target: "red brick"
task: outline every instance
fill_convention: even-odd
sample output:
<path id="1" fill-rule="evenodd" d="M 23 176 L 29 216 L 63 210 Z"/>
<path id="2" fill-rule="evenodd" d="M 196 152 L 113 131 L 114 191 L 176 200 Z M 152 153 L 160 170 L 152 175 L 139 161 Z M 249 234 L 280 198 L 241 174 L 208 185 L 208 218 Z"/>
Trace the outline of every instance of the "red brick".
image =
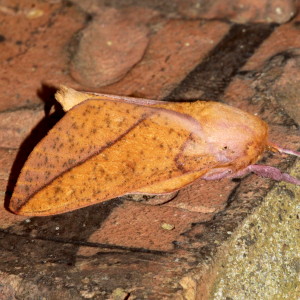
<path id="1" fill-rule="evenodd" d="M 208 0 L 204 1 L 192 0 L 155 1 L 151 0 L 144 0 L 142 1 L 129 1 L 109 1 L 110 5 L 119 8 L 130 7 L 133 5 L 155 9 L 168 18 L 186 18 L 223 19 L 238 23 L 263 22 L 282 24 L 290 20 L 298 11 L 294 0 L 264 0 L 260 1 L 246 0 Z M 93 14 L 107 4 L 106 0 L 92 1 L 71 0 L 76 3 L 89 13 Z"/>
<path id="2" fill-rule="evenodd" d="M 10 112 L 6 112 L 1 114 L 0 123 L 0 141 L 1 147 L 8 148 L 18 148 L 25 139 L 30 133 L 30 132 L 39 122 L 43 118 L 45 114 L 43 110 L 23 109 L 25 110 L 21 110 Z"/>
<path id="3" fill-rule="evenodd" d="M 17 150 L 15 149 L 2 149 L 4 148 L 0 149 L 0 176 L 0 197 L 1 201 L 3 201 L 5 196 L 5 193 L 7 188 L 7 184 L 9 179 L 11 168 L 15 159 L 17 154 Z"/>
<path id="4" fill-rule="evenodd" d="M 77 81 L 86 86 L 96 88 L 114 83 L 124 77 L 131 68 L 142 59 L 144 53 L 149 41 L 149 30 L 146 26 L 147 19 L 142 16 L 150 17 L 151 13 L 148 10 L 142 11 L 138 15 L 136 10 L 119 11 L 115 9 L 107 9 L 103 8 L 98 15 L 94 17 L 92 22 L 79 33 L 80 40 L 77 48 L 72 56 L 71 67 L 71 74 Z"/>
<path id="5" fill-rule="evenodd" d="M 264 95 L 278 102 L 279 105 L 285 108 L 290 115 L 299 123 L 300 119 L 299 83 L 300 82 L 299 61 L 298 55 L 300 44 L 298 23 L 300 19 L 298 15 L 293 21 L 277 28 L 274 31 L 242 68 L 242 71 L 251 72 L 255 71 L 257 75 L 253 77 L 241 76 L 234 78 L 226 90 L 224 98 L 231 104 L 235 106 L 253 113 L 259 113 L 260 109 L 260 105 L 255 105 L 249 106 L 248 100 L 259 94 Z"/>
<path id="6" fill-rule="evenodd" d="M 173 241 L 180 239 L 180 234 L 188 230 L 193 222 L 201 222 L 209 220 L 210 216 L 205 214 L 192 212 L 186 210 L 162 206 L 151 206 L 127 201 L 122 205 L 114 210 L 109 216 L 99 230 L 92 234 L 89 239 L 89 242 L 99 243 L 154 250 L 168 251 L 173 249 Z M 175 227 L 169 230 L 164 228 L 163 224 L 169 224 Z"/>
<path id="7" fill-rule="evenodd" d="M 2 33 L 5 37 L 5 41 L 0 44 L 0 58 L 2 62 L 1 68 L 0 85 L 6 88 L 1 92 L 0 107 L 0 111 L 8 108 L 24 106 L 30 103 L 41 103 L 37 93 L 41 88 L 43 84 L 50 85 L 69 84 L 74 81 L 66 74 L 67 69 L 68 55 L 66 47 L 67 43 L 71 36 L 83 26 L 84 16 L 79 10 L 73 7 L 63 7 L 61 2 L 54 3 L 37 1 L 30 1 L 30 2 L 14 0 L 15 1 L 7 1 L 6 5 L 2 2 L 1 7 Z M 32 8 L 43 11 L 41 15 L 35 18 L 27 17 Z M 11 7 L 17 7 L 16 11 Z"/>
<path id="8" fill-rule="evenodd" d="M 171 201 L 164 205 L 174 207 L 188 210 L 193 212 L 197 212 L 207 214 L 211 214 L 216 213 L 224 209 L 227 202 L 229 196 L 232 190 L 236 185 L 233 181 L 228 179 L 224 179 L 219 181 L 207 181 L 199 179 L 195 182 L 179 191 L 178 195 Z"/>
<path id="9" fill-rule="evenodd" d="M 0 148 L 0 199 L 1 203 L 3 203 L 6 196 L 7 188 L 8 181 L 10 176 L 11 168 L 16 157 L 18 150 L 16 149 L 6 149 Z M 0 228 L 6 228 L 27 218 L 19 216 L 14 215 L 6 210 L 2 208 L 1 210 L 0 208 Z"/>
<path id="10" fill-rule="evenodd" d="M 259 22 L 278 23 L 284 23 L 290 20 L 297 12 L 296 6 L 294 1 L 278 0 L 274 1 L 270 0 L 259 1 L 247 0 L 226 0 L 228 1 L 220 0 L 214 1 L 214 0 L 198 3 L 200 2 L 195 0 L 187 1 L 182 1 L 178 0 L 178 11 L 188 17 L 199 17 L 211 19 L 217 18 L 220 19 L 228 19 L 232 22 L 241 23 Z"/>
<path id="11" fill-rule="evenodd" d="M 298 23 L 300 20 L 300 15 L 297 15 L 293 20 L 293 21 L 278 27 L 274 31 L 271 35 L 259 48 L 255 53 L 247 62 L 243 67 L 242 70 L 256 70 L 262 67 L 266 60 L 271 57 L 281 52 L 291 49 L 300 47 L 300 37 L 299 39 L 300 29 Z"/>
<path id="12" fill-rule="evenodd" d="M 160 99 L 167 95 L 209 52 L 223 37 L 228 31 L 230 27 L 228 24 L 218 21 L 194 21 L 170 20 L 165 25 L 161 24 L 155 35 L 151 37 L 147 50 L 142 61 L 137 64 L 127 75 L 124 79 L 110 86 L 101 89 L 102 92 L 119 94 L 124 95 L 131 95 L 148 98 Z"/>

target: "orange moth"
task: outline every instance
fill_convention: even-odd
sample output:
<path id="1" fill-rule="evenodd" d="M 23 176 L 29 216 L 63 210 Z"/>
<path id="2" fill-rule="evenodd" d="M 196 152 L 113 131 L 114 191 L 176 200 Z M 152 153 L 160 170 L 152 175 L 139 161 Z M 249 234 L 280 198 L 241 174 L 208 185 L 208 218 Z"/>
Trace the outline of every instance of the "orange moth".
<path id="1" fill-rule="evenodd" d="M 211 180 L 238 176 L 251 172 L 278 180 L 300 184 L 299 180 L 273 167 L 255 165 L 265 150 L 277 151 L 300 156 L 298 152 L 282 149 L 268 142 L 268 125 L 258 117 L 221 103 L 200 101 L 192 102 L 166 102 L 76 91 L 63 86 L 55 96 L 67 113 L 34 149 L 23 167 L 10 202 L 10 210 L 17 214 L 34 216 L 57 214 L 73 210 L 127 194 L 141 193 L 146 194 L 164 194 L 173 192 L 199 179 Z"/>

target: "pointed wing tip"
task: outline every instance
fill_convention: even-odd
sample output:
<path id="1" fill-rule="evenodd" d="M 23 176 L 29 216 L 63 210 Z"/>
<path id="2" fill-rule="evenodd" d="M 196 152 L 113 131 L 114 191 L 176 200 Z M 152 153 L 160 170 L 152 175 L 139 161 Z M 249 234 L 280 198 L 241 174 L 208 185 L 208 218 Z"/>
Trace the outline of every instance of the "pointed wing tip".
<path id="1" fill-rule="evenodd" d="M 10 201 L 9 206 L 7 208 L 8 211 L 16 215 L 23 215 L 22 212 L 22 206 L 24 205 L 19 202 L 21 201 L 17 201 L 12 198 Z"/>
<path id="2" fill-rule="evenodd" d="M 36 215 L 35 212 L 29 209 L 28 208 L 28 201 L 30 197 L 25 198 L 21 198 L 16 195 L 13 194 L 13 195 L 10 200 L 7 209 L 10 212 L 16 215 L 25 216 L 32 216 Z"/>
<path id="3" fill-rule="evenodd" d="M 20 209 L 16 208 L 15 206 L 10 204 L 8 208 L 6 209 L 11 213 L 12 213 L 16 215 L 22 215 L 22 213 L 20 213 Z"/>

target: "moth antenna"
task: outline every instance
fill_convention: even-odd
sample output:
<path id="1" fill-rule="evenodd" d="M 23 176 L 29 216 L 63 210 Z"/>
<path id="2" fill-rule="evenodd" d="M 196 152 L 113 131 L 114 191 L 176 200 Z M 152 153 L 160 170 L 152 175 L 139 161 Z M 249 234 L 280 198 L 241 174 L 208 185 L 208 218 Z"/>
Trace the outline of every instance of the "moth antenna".
<path id="1" fill-rule="evenodd" d="M 300 152 L 298 151 L 289 150 L 289 149 L 280 148 L 278 149 L 280 153 L 283 153 L 296 156 L 299 157 L 300 157 Z"/>
<path id="2" fill-rule="evenodd" d="M 269 150 L 273 152 L 277 152 L 295 156 L 300 157 L 300 152 L 298 151 L 296 151 L 288 149 L 282 148 L 275 144 L 269 142 L 268 145 L 268 150 Z"/>

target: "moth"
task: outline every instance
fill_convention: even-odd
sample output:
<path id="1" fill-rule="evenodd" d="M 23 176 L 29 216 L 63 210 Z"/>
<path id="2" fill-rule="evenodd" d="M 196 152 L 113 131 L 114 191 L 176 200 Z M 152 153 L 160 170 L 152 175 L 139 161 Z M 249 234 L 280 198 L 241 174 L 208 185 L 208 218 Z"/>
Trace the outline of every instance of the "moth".
<path id="1" fill-rule="evenodd" d="M 166 194 L 176 191 L 198 179 L 215 180 L 227 177 L 237 177 L 251 172 L 280 181 L 286 181 L 300 186 L 300 180 L 280 171 L 274 167 L 255 164 L 267 150 L 300 156 L 299 152 L 283 149 L 268 141 L 268 125 L 258 117 L 233 107 L 221 103 L 200 101 L 192 102 L 168 102 L 100 94 L 81 92 L 62 86 L 55 98 L 60 102 L 67 113 L 49 132 L 34 149 L 28 158 L 20 174 L 10 202 L 10 210 L 16 214 L 36 216 L 59 214 L 128 194 Z"/>

